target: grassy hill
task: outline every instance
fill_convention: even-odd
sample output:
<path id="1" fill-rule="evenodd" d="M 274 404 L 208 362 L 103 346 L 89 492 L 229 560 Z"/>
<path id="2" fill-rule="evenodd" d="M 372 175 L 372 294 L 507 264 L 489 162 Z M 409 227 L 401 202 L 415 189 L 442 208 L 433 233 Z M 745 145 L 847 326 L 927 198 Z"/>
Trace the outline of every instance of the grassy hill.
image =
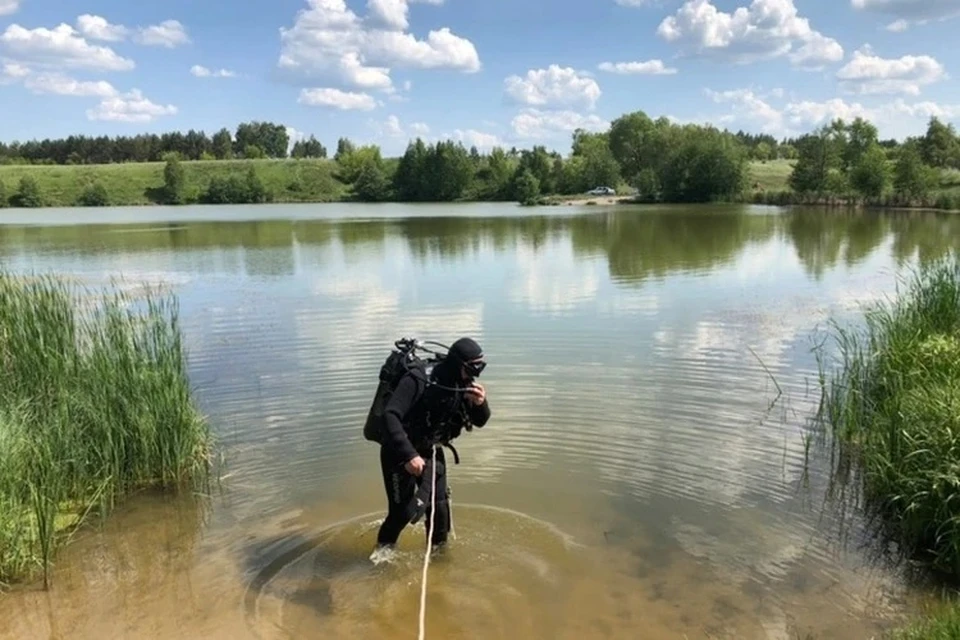
<path id="1" fill-rule="evenodd" d="M 164 162 L 94 165 L 12 165 L 0 166 L 0 182 L 4 183 L 6 195 L 10 196 L 16 191 L 22 176 L 33 176 L 37 181 L 45 206 L 75 206 L 79 197 L 89 185 L 99 183 L 105 188 L 111 205 L 147 205 L 157 203 L 157 194 L 163 183 Z M 213 176 L 245 175 L 249 167 L 253 166 L 261 180 L 276 202 L 328 202 L 342 199 L 349 188 L 336 178 L 337 166 L 334 161 L 313 159 L 285 160 L 182 161 L 188 192 L 196 193 L 205 188 Z"/>

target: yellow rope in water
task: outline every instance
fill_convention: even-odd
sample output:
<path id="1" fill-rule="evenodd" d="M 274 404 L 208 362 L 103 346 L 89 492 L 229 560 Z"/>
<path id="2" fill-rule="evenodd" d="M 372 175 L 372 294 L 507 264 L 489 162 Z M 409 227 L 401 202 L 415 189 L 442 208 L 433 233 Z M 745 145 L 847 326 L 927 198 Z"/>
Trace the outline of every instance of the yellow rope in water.
<path id="1" fill-rule="evenodd" d="M 434 447 L 432 454 L 431 502 L 430 511 L 430 521 L 429 530 L 427 538 L 427 545 L 423 568 L 419 623 L 419 639 L 424 640 L 425 634 L 426 588 L 427 590 L 427 575 L 430 557 L 432 549 L 432 540 L 436 515 L 435 510 L 436 498 L 436 447 Z"/>

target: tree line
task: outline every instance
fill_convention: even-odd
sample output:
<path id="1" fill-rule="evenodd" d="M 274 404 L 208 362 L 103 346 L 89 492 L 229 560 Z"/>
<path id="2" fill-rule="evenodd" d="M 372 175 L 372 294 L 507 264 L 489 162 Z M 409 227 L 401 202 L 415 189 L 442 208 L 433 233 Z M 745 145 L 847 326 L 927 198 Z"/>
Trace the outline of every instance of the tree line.
<path id="1" fill-rule="evenodd" d="M 570 152 L 564 155 L 540 145 L 525 149 L 495 147 L 485 154 L 451 139 L 428 143 L 420 138 L 410 141 L 402 157 L 385 158 L 377 145 L 357 145 L 348 138 L 339 138 L 332 162 L 338 182 L 348 186 L 351 199 L 372 202 L 514 201 L 537 205 L 547 196 L 582 194 L 598 186 L 610 186 L 643 202 L 700 202 L 745 199 L 783 204 L 800 201 L 819 201 L 825 198 L 899 204 L 926 203 L 939 188 L 945 169 L 960 169 L 960 139 L 952 126 L 932 117 L 925 134 L 901 142 L 879 139 L 876 126 L 861 117 L 849 122 L 838 119 L 796 139 L 778 141 L 770 136 L 735 133 L 704 124 L 678 124 L 664 117 L 653 119 L 641 110 L 617 117 L 605 132 L 573 131 Z M 192 202 L 225 203 L 270 201 L 276 195 L 259 180 L 253 164 L 228 177 L 207 178 L 185 190 L 185 170 L 181 161 L 205 154 L 202 134 L 188 135 L 121 137 L 113 142 L 155 140 L 184 146 L 189 152 L 171 151 L 159 157 L 166 162 L 163 186 L 155 189 L 150 201 L 172 204 Z M 235 149 L 244 148 L 239 157 L 284 157 L 289 140 L 284 126 L 257 122 L 240 125 L 235 135 L 223 130 L 210 139 L 214 156 L 235 157 Z M 787 192 L 764 192 L 749 182 L 749 163 L 761 156 L 793 157 Z M 326 158 L 325 147 L 313 138 L 294 144 L 293 156 Z M 23 205 L 35 201 L 36 185 L 26 182 L 12 196 L 0 200 Z M 104 201 L 102 188 L 91 186 L 80 205 Z M 943 209 L 960 203 L 941 193 Z"/>
<path id="2" fill-rule="evenodd" d="M 960 170 L 960 138 L 952 125 L 944 123 L 935 117 L 931 118 L 924 136 L 914 136 L 894 145 L 879 141 L 876 126 L 859 116 L 850 123 L 838 118 L 797 140 L 798 157 L 789 179 L 789 185 L 795 195 L 807 198 L 838 197 L 845 200 L 858 199 L 876 204 L 913 205 L 918 203 L 952 209 L 960 204 L 960 199 L 948 193 L 940 193 L 934 203 L 929 200 L 941 185 L 944 169 Z"/>
<path id="3" fill-rule="evenodd" d="M 108 164 L 130 162 L 156 162 L 173 153 L 186 160 L 209 160 L 283 158 L 327 158 L 327 149 L 313 136 L 306 140 L 297 141 L 288 152 L 290 138 L 285 125 L 255 121 L 240 124 L 233 133 L 225 127 L 210 136 L 203 131 L 171 132 L 160 134 L 143 134 L 135 136 L 95 137 L 76 135 L 61 139 L 46 139 L 39 141 L 0 143 L 0 164 Z"/>

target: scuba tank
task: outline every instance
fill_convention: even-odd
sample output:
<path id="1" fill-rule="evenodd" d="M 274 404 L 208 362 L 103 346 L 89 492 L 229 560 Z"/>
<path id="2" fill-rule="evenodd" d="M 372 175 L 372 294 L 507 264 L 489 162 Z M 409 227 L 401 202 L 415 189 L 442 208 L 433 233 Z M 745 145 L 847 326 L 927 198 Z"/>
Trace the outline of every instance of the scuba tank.
<path id="1" fill-rule="evenodd" d="M 381 443 L 384 429 L 384 414 L 385 408 L 393 392 L 404 375 L 414 369 L 419 369 L 423 381 L 427 382 L 433 362 L 424 361 L 415 354 L 416 349 L 422 345 L 416 340 L 404 338 L 395 342 L 395 346 L 381 367 L 379 374 L 379 382 L 363 428 L 363 434 L 365 439 L 372 442 Z"/>

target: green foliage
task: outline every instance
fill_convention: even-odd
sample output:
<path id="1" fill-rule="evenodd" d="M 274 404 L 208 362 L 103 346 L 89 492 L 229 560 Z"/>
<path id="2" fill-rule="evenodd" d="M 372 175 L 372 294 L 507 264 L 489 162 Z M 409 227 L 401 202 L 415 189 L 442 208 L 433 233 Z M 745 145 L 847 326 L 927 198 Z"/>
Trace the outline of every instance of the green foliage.
<path id="1" fill-rule="evenodd" d="M 957 138 L 956 132 L 952 124 L 944 124 L 938 118 L 934 117 L 930 121 L 925 136 L 919 140 L 921 154 L 924 162 L 932 167 L 941 168 L 955 167 L 960 169 L 960 142 Z"/>
<path id="2" fill-rule="evenodd" d="M 327 158 L 327 150 L 312 134 L 308 140 L 302 140 L 295 143 L 290 156 L 297 159 L 308 158 Z"/>
<path id="3" fill-rule="evenodd" d="M 567 164 L 580 160 L 573 170 L 567 170 L 561 162 L 560 178 L 555 181 L 555 188 L 564 193 L 581 193 L 600 186 L 614 186 L 620 182 L 620 166 L 610 148 L 608 134 L 591 134 L 578 129 L 574 135 L 573 154 Z"/>
<path id="4" fill-rule="evenodd" d="M 263 149 L 257 145 L 248 145 L 243 148 L 243 157 L 247 159 L 261 159 L 267 157 Z"/>
<path id="5" fill-rule="evenodd" d="M 166 164 L 164 170 L 163 202 L 170 205 L 183 204 L 186 200 L 186 196 L 185 173 L 182 165 L 178 157 L 174 154 L 170 154 L 166 159 Z"/>
<path id="6" fill-rule="evenodd" d="M 960 636 L 960 606 L 954 597 L 936 606 L 930 608 L 904 627 L 896 630 L 890 636 L 890 640 L 957 640 Z"/>
<path id="7" fill-rule="evenodd" d="M 751 154 L 753 158 L 762 162 L 765 162 L 771 159 L 773 155 L 773 149 L 767 142 L 761 142 L 756 146 Z"/>
<path id="8" fill-rule="evenodd" d="M 516 169 L 517 162 L 510 157 L 501 147 L 495 147 L 488 156 L 482 157 L 476 171 L 474 185 L 476 198 L 481 200 L 496 201 L 505 201 L 511 199 L 512 179 Z"/>
<path id="9" fill-rule="evenodd" d="M 835 126 L 841 130 L 839 138 L 842 142 L 842 161 L 844 170 L 848 171 L 859 165 L 863 156 L 875 146 L 878 146 L 878 132 L 876 127 L 859 116 L 849 125 L 845 127 L 842 120 L 836 121 Z"/>
<path id="10" fill-rule="evenodd" d="M 256 157 L 286 158 L 289 141 L 289 135 L 285 126 L 281 124 L 254 121 L 249 123 L 243 123 L 238 126 L 235 137 L 234 148 L 237 152 L 242 151 L 246 158 Z M 264 156 L 254 156 L 248 155 L 248 150 L 253 147 L 259 148 Z"/>
<path id="11" fill-rule="evenodd" d="M 863 486 L 871 509 L 881 516 L 880 521 L 905 550 L 933 568 L 955 577 L 960 574 L 960 357 L 960 265 L 955 254 L 947 259 L 923 264 L 905 292 L 893 303 L 876 305 L 867 312 L 865 331 L 840 330 L 837 337 L 841 367 L 829 380 L 823 371 L 824 399 L 821 417 L 835 438 L 862 467 Z"/>
<path id="12" fill-rule="evenodd" d="M 216 159 L 221 160 L 230 159 L 233 155 L 233 140 L 232 135 L 228 129 L 223 128 L 214 135 L 212 139 L 212 152 Z"/>
<path id="13" fill-rule="evenodd" d="M 109 197 L 106 189 L 103 184 L 97 182 L 86 187 L 81 195 L 78 199 L 79 206 L 95 207 L 110 206 Z"/>
<path id="14" fill-rule="evenodd" d="M 30 579 L 38 569 L 49 583 L 49 569 L 58 549 L 69 540 L 73 530 L 94 513 L 105 515 L 129 494 L 149 487 L 202 489 L 209 477 L 212 438 L 209 428 L 194 406 L 185 363 L 175 301 L 148 290 L 139 299 L 119 291 L 99 293 L 79 290 L 53 278 L 23 278 L 2 274 L 0 278 L 0 446 L 0 570 L 0 583 Z"/>
<path id="15" fill-rule="evenodd" d="M 269 195 L 254 167 L 250 166 L 243 178 L 235 174 L 226 177 L 220 176 L 212 177 L 206 190 L 201 197 L 201 201 L 207 204 L 254 204 L 268 201 Z"/>
<path id="16" fill-rule="evenodd" d="M 897 193 L 908 198 L 917 199 L 925 199 L 936 185 L 937 173 L 935 169 L 924 164 L 917 143 L 905 145 L 900 149 L 894 175 L 894 188 Z"/>
<path id="17" fill-rule="evenodd" d="M 44 202 L 38 182 L 34 176 L 30 175 L 25 175 L 20 180 L 18 189 L 11 199 L 11 203 L 14 207 L 31 208 L 44 207 Z"/>
<path id="18" fill-rule="evenodd" d="M 355 150 L 355 146 L 348 138 L 340 138 L 338 141 L 337 150 L 334 156 L 334 160 L 339 163 L 340 163 L 343 158 L 352 154 Z"/>
<path id="19" fill-rule="evenodd" d="M 514 191 L 516 200 L 525 206 L 531 206 L 537 204 L 539 200 L 541 191 L 539 182 L 536 176 L 527 168 L 518 172 L 514 184 Z"/>
<path id="20" fill-rule="evenodd" d="M 833 133 L 828 127 L 823 127 L 815 132 L 800 138 L 797 142 L 797 149 L 798 157 L 789 181 L 790 187 L 795 191 L 801 193 L 822 193 L 828 191 L 830 186 L 829 180 L 831 172 L 839 168 L 841 155 L 837 147 Z"/>
<path id="21" fill-rule="evenodd" d="M 742 192 L 745 175 L 745 155 L 742 146 L 728 135 L 713 128 L 688 125 L 673 135 L 675 146 L 668 151 L 669 155 L 660 177 L 660 182 L 664 199 L 670 202 L 706 202 L 718 198 L 726 198 Z"/>
<path id="22" fill-rule="evenodd" d="M 870 198 L 880 198 L 890 182 L 890 172 L 885 151 L 874 141 L 870 147 L 854 156 L 856 164 L 853 165 L 850 175 L 850 183 L 853 188 L 865 197 Z"/>
<path id="23" fill-rule="evenodd" d="M 6 186 L 4 181 L 0 180 L 0 208 L 5 208 L 8 204 L 8 198 L 6 190 Z"/>
<path id="24" fill-rule="evenodd" d="M 460 199 L 471 185 L 480 162 L 479 154 L 473 155 L 466 150 L 462 144 L 450 141 L 427 145 L 419 138 L 409 144 L 404 155 L 400 160 L 393 181 L 394 189 L 401 200 L 414 202 L 433 201 L 452 201 Z"/>
<path id="25" fill-rule="evenodd" d="M 383 162 L 371 157 L 365 159 L 354 184 L 354 194 L 358 200 L 368 202 L 383 202 L 389 200 L 391 196 L 391 187 L 390 182 L 386 175 Z"/>
<path id="26" fill-rule="evenodd" d="M 344 148 L 342 153 L 338 152 L 336 161 L 340 166 L 340 177 L 343 182 L 347 184 L 351 184 L 355 183 L 361 172 L 368 163 L 372 163 L 382 166 L 383 162 L 380 149 L 377 145 L 367 145 L 355 149 L 352 144 Z"/>

